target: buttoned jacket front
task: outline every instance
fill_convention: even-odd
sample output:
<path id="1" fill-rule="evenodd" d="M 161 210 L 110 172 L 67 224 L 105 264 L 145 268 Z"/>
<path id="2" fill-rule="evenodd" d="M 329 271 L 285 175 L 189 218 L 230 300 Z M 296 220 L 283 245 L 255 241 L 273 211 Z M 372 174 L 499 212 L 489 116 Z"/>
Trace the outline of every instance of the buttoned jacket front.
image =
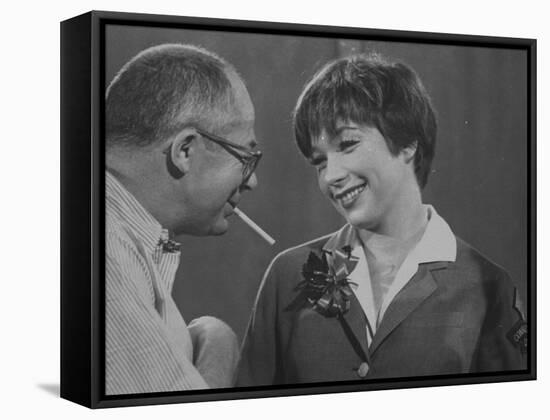
<path id="1" fill-rule="evenodd" d="M 456 238 L 456 260 L 452 262 L 435 262 L 420 264 L 417 271 L 395 297 L 386 310 L 371 343 L 367 343 L 365 314 L 355 296 L 351 296 L 350 309 L 345 315 L 346 320 L 369 358 L 369 370 L 362 379 L 357 373 L 362 362 L 336 318 L 326 318 L 306 304 L 296 308 L 297 286 L 303 279 L 301 272 L 310 252 L 320 253 L 324 246 L 335 235 L 330 235 L 284 252 L 275 258 L 266 272 L 260 288 L 243 346 L 237 386 L 266 385 L 414 377 L 423 376 L 520 370 L 526 367 L 523 340 L 514 340 L 514 334 L 521 330 L 523 323 L 518 305 L 517 290 L 505 271 L 460 239 Z"/>

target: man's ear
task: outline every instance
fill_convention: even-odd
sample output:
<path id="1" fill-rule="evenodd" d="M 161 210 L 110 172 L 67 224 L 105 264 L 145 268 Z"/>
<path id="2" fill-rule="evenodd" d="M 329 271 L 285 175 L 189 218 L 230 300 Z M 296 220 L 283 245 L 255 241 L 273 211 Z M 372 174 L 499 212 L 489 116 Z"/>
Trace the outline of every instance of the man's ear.
<path id="1" fill-rule="evenodd" d="M 167 164 L 169 172 L 176 178 L 180 178 L 189 172 L 191 165 L 191 159 L 196 150 L 196 144 L 197 133 L 194 128 L 186 128 L 177 134 L 175 138 L 171 142 L 170 146 L 167 150 Z"/>
<path id="2" fill-rule="evenodd" d="M 409 145 L 403 148 L 400 153 L 401 153 L 404 158 L 406 163 L 408 163 L 414 160 L 415 155 L 417 151 L 418 143 L 415 141 Z"/>

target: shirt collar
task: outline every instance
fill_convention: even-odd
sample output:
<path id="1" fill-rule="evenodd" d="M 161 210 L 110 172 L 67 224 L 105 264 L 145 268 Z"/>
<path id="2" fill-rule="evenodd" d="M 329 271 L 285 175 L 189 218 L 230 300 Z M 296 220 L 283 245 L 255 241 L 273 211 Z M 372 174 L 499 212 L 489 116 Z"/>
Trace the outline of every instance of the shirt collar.
<path id="1" fill-rule="evenodd" d="M 118 222 L 129 227 L 138 237 L 146 249 L 150 252 L 154 252 L 160 241 L 168 239 L 168 231 L 162 228 L 160 224 L 139 202 L 110 172 L 106 171 L 105 188 L 106 217 L 116 218 Z"/>
<path id="2" fill-rule="evenodd" d="M 440 262 L 444 261 L 453 262 L 456 260 L 457 247 L 456 243 L 456 239 L 451 229 L 444 219 L 440 216 L 431 205 L 425 205 L 429 219 L 426 228 L 422 237 L 412 252 L 415 260 L 419 263 Z M 361 246 L 357 231 L 352 225 L 347 224 L 330 237 L 322 249 L 329 251 L 336 249 L 340 249 L 344 246 L 348 245 L 355 249 Z"/>
<path id="3" fill-rule="evenodd" d="M 456 238 L 450 227 L 444 219 L 438 215 L 434 208 L 430 205 L 426 205 L 429 219 L 426 229 L 421 239 L 413 251 L 415 257 L 418 263 L 443 262 L 456 262 L 457 246 Z"/>

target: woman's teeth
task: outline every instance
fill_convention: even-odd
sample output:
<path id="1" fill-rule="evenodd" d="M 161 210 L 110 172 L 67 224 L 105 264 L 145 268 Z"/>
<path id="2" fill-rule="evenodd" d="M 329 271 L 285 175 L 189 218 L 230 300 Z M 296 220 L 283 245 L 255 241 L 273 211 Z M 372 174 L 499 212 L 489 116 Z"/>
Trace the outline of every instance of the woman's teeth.
<path id="1" fill-rule="evenodd" d="M 360 185 L 362 186 L 357 187 L 343 195 L 343 196 L 339 198 L 343 206 L 345 206 L 351 204 L 360 193 L 365 189 L 366 185 Z"/>

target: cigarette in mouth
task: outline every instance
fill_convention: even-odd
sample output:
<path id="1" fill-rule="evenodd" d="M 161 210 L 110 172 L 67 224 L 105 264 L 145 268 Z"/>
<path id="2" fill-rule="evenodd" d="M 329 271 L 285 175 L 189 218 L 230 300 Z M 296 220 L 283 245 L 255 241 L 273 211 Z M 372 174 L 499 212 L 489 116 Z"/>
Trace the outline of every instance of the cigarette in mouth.
<path id="1" fill-rule="evenodd" d="M 239 217 L 257 233 L 272 246 L 275 242 L 275 240 L 261 228 L 246 215 L 246 214 L 236 207 L 233 209 L 235 214 Z"/>

